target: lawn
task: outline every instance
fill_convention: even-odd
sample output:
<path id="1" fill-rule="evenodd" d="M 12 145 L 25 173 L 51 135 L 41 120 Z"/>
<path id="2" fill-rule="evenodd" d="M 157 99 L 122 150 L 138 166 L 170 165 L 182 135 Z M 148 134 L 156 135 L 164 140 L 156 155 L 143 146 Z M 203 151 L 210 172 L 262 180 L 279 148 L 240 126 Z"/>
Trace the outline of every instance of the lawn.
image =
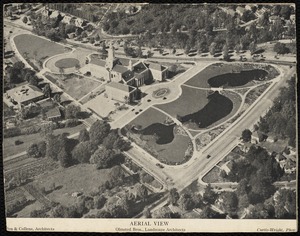
<path id="1" fill-rule="evenodd" d="M 38 61 L 44 61 L 48 58 L 52 56 L 70 51 L 71 49 L 63 46 L 54 42 L 32 35 L 28 34 L 23 34 L 15 37 L 14 40 L 16 46 L 18 50 L 23 57 L 27 54 L 27 58 L 31 59 L 35 59 Z"/>
<path id="2" fill-rule="evenodd" d="M 171 142 L 163 144 L 158 144 L 156 138 L 155 140 L 154 135 L 142 135 L 141 138 L 145 143 L 146 141 L 147 146 L 154 150 L 156 154 L 156 158 L 170 162 L 182 162 L 183 160 L 190 141 L 190 137 L 176 134 L 175 133 L 174 138 Z M 135 119 L 129 123 L 129 126 L 133 125 L 136 126 L 141 126 L 143 129 L 155 123 L 163 124 L 166 119 L 168 117 L 164 114 L 152 108 L 149 108 Z M 173 131 L 174 133 L 175 127 Z M 143 145 L 138 144 L 141 146 Z"/>
<path id="3" fill-rule="evenodd" d="M 75 99 L 78 100 L 90 92 L 94 89 L 101 85 L 101 82 L 98 81 L 93 79 L 74 74 L 64 75 L 63 76 L 63 80 L 61 75 L 57 75 L 50 73 L 47 72 L 45 75 L 48 79 L 55 83 L 60 87 L 68 94 Z"/>
<path id="4" fill-rule="evenodd" d="M 3 139 L 3 158 L 20 153 L 27 150 L 27 149 L 31 144 L 36 143 L 42 140 L 41 135 L 38 133 L 34 134 L 24 135 L 8 138 Z M 52 132 L 56 135 L 64 133 L 73 134 L 78 132 L 85 127 L 84 123 L 80 125 L 75 127 L 69 128 L 57 129 Z M 19 140 L 23 142 L 23 143 L 19 145 L 15 145 L 15 140 Z"/>
<path id="5" fill-rule="evenodd" d="M 60 68 L 70 68 L 75 67 L 75 66 L 80 64 L 79 60 L 78 60 L 74 58 L 66 58 L 59 60 L 56 62 L 55 61 L 55 66 L 59 67 Z"/>
<path id="6" fill-rule="evenodd" d="M 252 66 L 252 67 L 248 65 L 243 66 L 239 64 L 227 64 L 217 63 L 207 67 L 203 70 L 190 79 L 184 84 L 188 85 L 193 86 L 201 88 L 209 88 L 211 87 L 208 82 L 209 79 L 215 77 L 214 80 L 218 80 L 219 83 L 215 83 L 216 81 L 213 82 L 217 85 L 219 84 L 221 85 L 222 84 L 221 77 L 218 77 L 224 75 L 224 80 L 228 81 L 235 87 L 242 86 L 240 87 L 252 85 L 254 82 L 250 80 L 250 76 L 253 75 L 253 79 L 258 76 L 254 74 L 262 73 L 264 71 L 259 71 L 254 69 L 258 66 Z M 241 79 L 244 80 L 245 84 L 241 83 L 240 85 Z M 234 73 L 233 77 L 229 75 L 230 73 Z M 239 75 L 240 70 L 244 74 Z M 247 78 L 244 78 L 246 73 L 248 76 Z M 226 74 L 230 76 L 228 77 L 227 75 L 227 78 L 225 74 Z M 251 73 L 251 70 L 253 70 L 253 73 Z"/>
<path id="7" fill-rule="evenodd" d="M 159 108 L 176 118 L 177 115 L 183 116 L 189 114 L 196 112 L 204 107 L 208 102 L 207 96 L 207 92 L 203 90 L 190 88 L 191 87 L 182 86 L 182 93 L 180 97 L 174 101 L 169 103 L 158 105 L 155 106 Z"/>
<path id="8" fill-rule="evenodd" d="M 53 201 L 58 202 L 65 206 L 74 204 L 76 199 L 71 196 L 73 192 L 82 192 L 87 195 L 92 191 L 98 188 L 102 184 L 109 180 L 109 174 L 111 171 L 111 169 L 105 169 L 97 170 L 95 166 L 90 164 L 78 164 L 78 165 L 64 169 L 55 170 L 47 174 L 39 176 L 36 180 L 37 186 L 41 188 L 44 187 L 48 192 L 54 182 L 57 189 L 46 196 Z"/>
<path id="9" fill-rule="evenodd" d="M 187 125 L 191 129 L 195 129 L 211 127 L 229 118 L 236 113 L 241 103 L 241 99 L 238 95 L 231 93 L 226 94 L 226 96 L 216 93 L 209 95 L 208 91 L 182 86 L 182 93 L 180 97 L 176 100 L 170 103 L 165 104 L 157 105 L 157 107 L 163 110 L 172 116 L 180 120 L 183 124 Z"/>

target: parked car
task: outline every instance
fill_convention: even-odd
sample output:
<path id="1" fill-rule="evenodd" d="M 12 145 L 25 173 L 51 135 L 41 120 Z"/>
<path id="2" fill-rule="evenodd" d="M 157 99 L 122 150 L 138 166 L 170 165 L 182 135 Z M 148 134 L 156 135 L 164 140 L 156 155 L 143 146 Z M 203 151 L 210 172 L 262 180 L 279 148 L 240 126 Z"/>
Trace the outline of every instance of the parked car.
<path id="1" fill-rule="evenodd" d="M 156 166 L 158 166 L 160 168 L 164 168 L 164 166 L 159 163 L 157 163 Z"/>
<path id="2" fill-rule="evenodd" d="M 208 160 L 211 156 L 212 155 L 207 155 L 206 159 L 207 158 Z"/>

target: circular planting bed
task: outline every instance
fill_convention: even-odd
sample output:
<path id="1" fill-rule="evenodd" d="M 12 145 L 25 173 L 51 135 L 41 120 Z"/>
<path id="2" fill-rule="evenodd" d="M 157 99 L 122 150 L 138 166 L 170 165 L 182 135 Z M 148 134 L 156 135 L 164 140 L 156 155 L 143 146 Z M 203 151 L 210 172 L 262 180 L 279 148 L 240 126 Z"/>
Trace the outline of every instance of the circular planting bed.
<path id="1" fill-rule="evenodd" d="M 170 93 L 170 89 L 166 88 L 161 88 L 153 92 L 152 96 L 155 98 L 159 98 L 164 97 Z"/>
<path id="2" fill-rule="evenodd" d="M 80 61 L 74 58 L 63 58 L 65 59 L 61 59 L 55 62 L 55 66 L 59 68 L 72 68 L 76 66 L 77 64 L 79 65 L 80 63 L 78 62 Z"/>

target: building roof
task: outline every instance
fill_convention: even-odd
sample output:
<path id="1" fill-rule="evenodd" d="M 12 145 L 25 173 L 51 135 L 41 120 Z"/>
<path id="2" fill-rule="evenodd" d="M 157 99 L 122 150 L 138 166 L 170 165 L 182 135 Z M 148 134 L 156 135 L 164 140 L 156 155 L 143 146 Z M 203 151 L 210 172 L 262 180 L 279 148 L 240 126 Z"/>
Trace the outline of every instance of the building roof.
<path id="1" fill-rule="evenodd" d="M 163 71 L 167 69 L 167 68 L 157 63 L 150 63 L 149 66 L 149 68 L 155 70 L 159 71 Z"/>
<path id="2" fill-rule="evenodd" d="M 12 89 L 7 91 L 7 94 L 15 100 L 16 102 L 21 103 L 32 100 L 36 98 L 40 97 L 44 95 L 42 91 L 37 87 L 32 85 L 23 85 L 23 86 Z"/>
<path id="3" fill-rule="evenodd" d="M 137 74 L 139 74 L 146 70 L 147 68 L 147 67 L 143 62 L 139 62 L 133 65 L 133 72 Z"/>
<path id="4" fill-rule="evenodd" d="M 236 9 L 237 12 L 243 13 L 247 10 L 245 8 L 238 6 Z"/>
<path id="5" fill-rule="evenodd" d="M 128 71 L 128 68 L 121 65 L 116 64 L 113 68 L 112 70 L 114 71 L 122 74 Z"/>
<path id="6" fill-rule="evenodd" d="M 55 107 L 46 112 L 47 117 L 50 118 L 61 117 L 61 115 L 60 111 L 58 107 Z"/>
<path id="7" fill-rule="evenodd" d="M 109 87 L 117 89 L 123 91 L 131 93 L 132 92 L 135 90 L 136 90 L 136 88 L 131 86 L 120 83 L 115 82 L 111 82 L 107 84 L 106 87 Z"/>
<path id="8" fill-rule="evenodd" d="M 91 58 L 91 59 L 90 63 L 93 64 L 103 67 L 105 67 L 106 61 L 101 59 L 95 58 Z"/>
<path id="9" fill-rule="evenodd" d="M 122 78 L 123 78 L 125 82 L 127 82 L 134 78 L 134 73 L 131 71 L 130 70 L 126 71 L 126 72 L 122 74 Z"/>

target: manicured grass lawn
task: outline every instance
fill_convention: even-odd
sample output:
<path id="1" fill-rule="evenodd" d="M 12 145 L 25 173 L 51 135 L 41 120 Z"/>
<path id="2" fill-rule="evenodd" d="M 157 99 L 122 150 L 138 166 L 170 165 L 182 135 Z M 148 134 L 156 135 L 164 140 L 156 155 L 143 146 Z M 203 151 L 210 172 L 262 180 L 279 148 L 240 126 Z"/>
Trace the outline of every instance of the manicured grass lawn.
<path id="1" fill-rule="evenodd" d="M 159 108 L 163 110 L 175 118 L 176 118 L 178 114 L 181 118 L 183 123 L 188 125 L 189 128 L 194 129 L 206 128 L 214 126 L 226 120 L 235 114 L 239 108 L 241 103 L 241 98 L 237 95 L 233 93 L 226 92 L 225 97 L 223 94 L 219 95 L 213 94 L 215 98 L 208 99 L 207 96 L 208 96 L 207 91 L 188 87 L 182 85 L 182 93 L 180 97 L 176 100 L 170 103 L 158 105 L 155 105 Z"/>
<path id="2" fill-rule="evenodd" d="M 23 57 L 27 53 L 29 54 L 26 56 L 30 59 L 35 59 L 35 51 L 36 53 L 36 60 L 40 60 L 43 61 L 48 58 L 52 56 L 70 51 L 70 49 L 61 45 L 33 35 L 27 34 L 22 34 L 22 35 L 15 36 L 14 41 L 18 50 Z"/>
<path id="3" fill-rule="evenodd" d="M 75 66 L 80 64 L 79 60 L 78 60 L 74 58 L 66 58 L 59 60 L 56 62 L 55 61 L 55 66 L 59 67 L 60 68 L 70 68 L 75 67 Z"/>
<path id="4" fill-rule="evenodd" d="M 64 75 L 64 79 L 63 81 L 61 75 L 57 75 L 50 73 L 46 73 L 45 76 L 53 82 L 59 85 L 64 91 L 75 99 L 77 100 L 81 98 L 87 94 L 100 85 L 101 85 L 101 83 L 95 80 L 81 76 L 74 74 Z"/>
<path id="5" fill-rule="evenodd" d="M 145 128 L 150 125 L 154 123 L 163 123 L 165 120 L 167 116 L 164 114 L 155 109 L 150 107 L 150 108 L 145 111 L 140 115 L 139 115 L 129 124 L 139 125 L 143 128 Z"/>
<path id="6" fill-rule="evenodd" d="M 172 102 L 165 104 L 157 105 L 155 106 L 163 110 L 172 116 L 176 118 L 177 115 L 183 116 L 189 114 L 196 112 L 204 107 L 208 102 L 207 96 L 207 92 L 203 90 L 195 89 L 189 87 L 183 86 L 182 87 L 182 93 L 180 97 L 176 100 Z"/>
<path id="7" fill-rule="evenodd" d="M 36 143 L 42 140 L 41 134 L 37 133 L 35 134 L 23 135 L 15 137 L 7 138 L 3 139 L 3 156 L 4 158 L 9 156 L 14 155 L 27 150 L 27 149 L 31 144 Z M 70 128 L 66 128 L 54 130 L 54 134 L 56 135 L 60 134 L 65 133 L 73 134 L 78 132 L 82 129 L 86 127 L 82 123 L 81 125 L 74 127 Z M 15 145 L 15 140 L 19 140 L 23 142 L 23 143 L 19 145 Z"/>
<path id="8" fill-rule="evenodd" d="M 65 206 L 74 204 L 76 199 L 70 195 L 75 192 L 82 192 L 87 195 L 92 191 L 98 188 L 102 184 L 109 180 L 109 174 L 111 171 L 111 169 L 105 169 L 97 170 L 95 165 L 87 164 L 78 164 L 78 165 L 64 169 L 55 170 L 45 175 L 39 176 L 36 180 L 37 185 L 41 188 L 41 187 L 45 187 L 46 191 L 50 189 L 52 184 L 55 183 L 55 185 L 58 189 L 48 194 L 47 196 L 51 201 L 59 202 Z"/>
<path id="9" fill-rule="evenodd" d="M 157 144 L 155 140 L 152 135 L 144 135 L 145 140 L 147 140 L 147 144 L 151 147 L 155 149 L 160 157 L 169 161 L 178 162 L 182 161 L 185 155 L 185 151 L 188 149 L 188 144 L 190 140 L 188 136 L 174 135 L 174 139 L 170 143 L 164 144 Z M 132 125 L 138 126 L 139 124 L 143 128 L 147 127 L 154 123 L 163 123 L 166 119 L 166 115 L 152 108 L 149 108 L 130 123 Z"/>
<path id="10" fill-rule="evenodd" d="M 190 79 L 184 84 L 188 85 L 203 88 L 210 88 L 208 81 L 210 78 L 224 74 L 232 73 L 232 72 L 241 68 L 241 65 L 237 64 L 227 64 L 217 63 L 207 67 L 196 75 Z M 242 86 L 245 86 L 250 85 L 254 82 L 252 82 L 251 81 L 246 84 Z"/>

